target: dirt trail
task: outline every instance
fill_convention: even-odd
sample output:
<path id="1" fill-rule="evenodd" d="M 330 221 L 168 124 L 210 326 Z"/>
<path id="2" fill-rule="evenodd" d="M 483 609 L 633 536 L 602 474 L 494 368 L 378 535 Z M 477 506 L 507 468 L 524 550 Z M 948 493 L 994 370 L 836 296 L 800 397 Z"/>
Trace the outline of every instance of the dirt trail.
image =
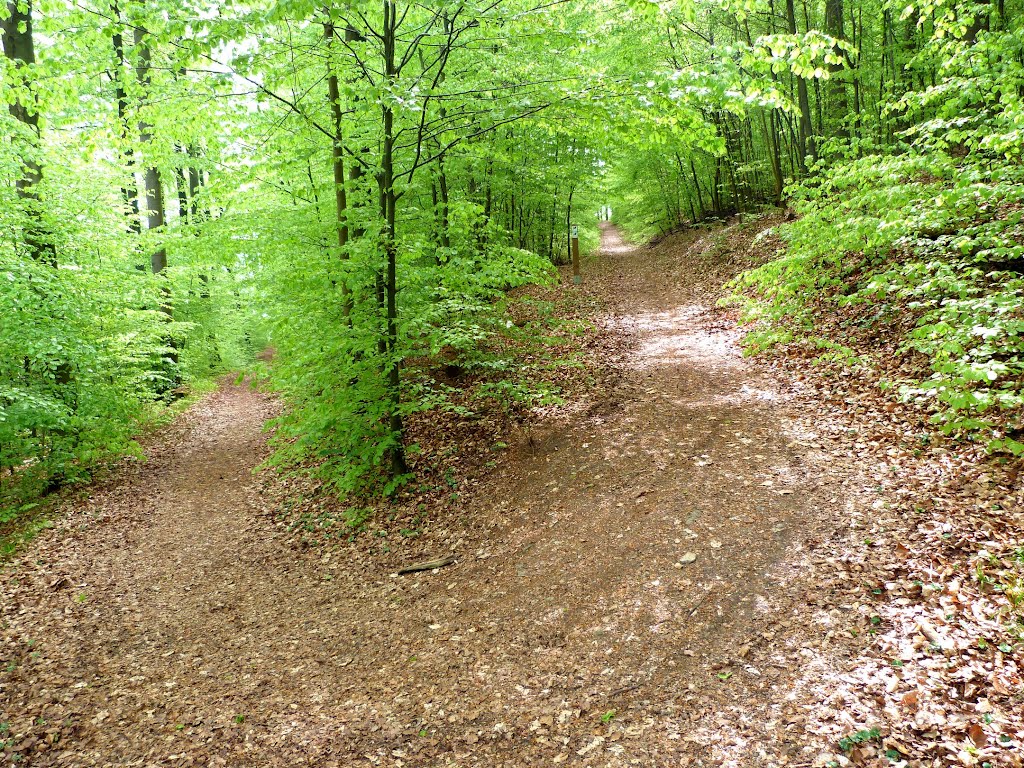
<path id="1" fill-rule="evenodd" d="M 7 723 L 6 755 L 21 754 L 29 765 L 135 765 L 338 766 L 715 765 L 738 753 L 748 765 L 760 765 L 742 711 L 782 697 L 790 681 L 788 669 L 755 667 L 750 659 L 770 641 L 791 573 L 800 567 L 801 550 L 828 512 L 819 474 L 803 447 L 784 390 L 740 356 L 734 325 L 705 306 L 715 277 L 705 274 L 711 254 L 702 243 L 703 263 L 674 249 L 632 249 L 608 227 L 600 256 L 587 266 L 584 286 L 609 309 L 601 321 L 633 337 L 620 382 L 603 403 L 579 414 L 573 426 L 549 429 L 520 460 L 505 463 L 465 509 L 468 534 L 451 569 L 405 577 L 351 572 L 330 556 L 297 558 L 274 537 L 250 471 L 263 451 L 261 424 L 274 408 L 267 398 L 244 387 L 226 387 L 189 412 L 174 439 L 33 544 L 3 576 L 0 617 L 0 724 Z M 729 751 L 706 739 L 728 737 Z"/>

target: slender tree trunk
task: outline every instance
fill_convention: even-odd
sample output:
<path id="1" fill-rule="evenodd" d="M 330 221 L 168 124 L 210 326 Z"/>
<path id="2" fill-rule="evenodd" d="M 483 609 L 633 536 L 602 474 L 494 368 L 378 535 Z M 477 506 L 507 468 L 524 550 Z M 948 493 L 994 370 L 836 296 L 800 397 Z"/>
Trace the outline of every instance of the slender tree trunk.
<path id="1" fill-rule="evenodd" d="M 10 113 L 22 127 L 22 131 L 15 141 L 20 150 L 22 165 L 22 175 L 15 181 L 16 191 L 25 213 L 24 242 L 33 259 L 56 266 L 56 252 L 52 237 L 43 220 L 42 204 L 39 189 L 43 174 L 40 152 L 39 116 L 34 103 L 34 97 L 30 95 L 27 99 L 20 97 L 13 100 L 9 106 Z M 0 21 L 0 31 L 4 56 L 15 65 L 31 67 L 35 64 L 35 56 L 31 0 L 23 0 L 24 6 L 16 0 L 9 0 L 7 7 L 7 18 Z"/>
<path id="2" fill-rule="evenodd" d="M 784 133 L 780 140 L 780 135 L 784 130 L 780 118 L 777 122 L 775 109 L 768 111 L 766 133 L 769 140 L 773 175 L 775 183 L 775 205 L 781 204 L 784 185 L 783 162 L 782 155 L 784 139 Z M 776 12 L 774 0 L 769 0 L 769 22 L 768 30 L 770 34 L 776 34 Z M 773 72 L 771 76 L 772 82 L 778 84 L 779 80 L 778 75 Z M 747 30 L 748 43 L 752 43 L 748 25 Z"/>
<path id="3" fill-rule="evenodd" d="M 761 126 L 769 144 L 768 151 L 769 160 L 772 173 L 773 186 L 772 193 L 772 202 L 777 205 L 781 202 L 784 183 L 781 164 L 778 136 L 774 128 L 774 117 L 770 114 L 766 116 L 764 109 L 759 110 Z"/>
<path id="4" fill-rule="evenodd" d="M 324 34 L 328 55 L 328 90 L 332 119 L 332 167 L 335 196 L 335 207 L 337 238 L 340 259 L 348 259 L 349 226 L 342 121 L 341 97 L 338 78 L 333 59 L 331 55 L 335 38 L 335 26 L 328 20 L 324 25 Z M 352 303 L 348 284 L 343 280 L 341 284 L 342 300 L 342 314 L 349 317 Z"/>
<path id="5" fill-rule="evenodd" d="M 567 258 L 571 258 L 572 251 L 571 238 L 572 210 L 572 202 L 575 190 L 575 185 L 571 185 L 570 188 L 567 201 L 566 220 L 566 228 Z"/>
<path id="6" fill-rule="evenodd" d="M 556 239 L 557 221 L 557 194 L 552 195 L 551 206 L 549 221 L 549 227 L 547 247 L 547 257 L 555 264 L 554 244 Z"/>
<path id="7" fill-rule="evenodd" d="M 390 102 L 384 102 L 382 109 L 383 127 L 381 165 L 378 178 L 382 208 L 383 229 L 382 236 L 386 273 L 384 284 L 386 311 L 385 337 L 387 354 L 384 361 L 388 396 L 388 423 L 393 443 L 389 452 L 392 476 L 396 477 L 409 473 L 404 448 L 404 426 L 400 408 L 400 375 L 401 361 L 398 356 L 397 317 L 397 261 L 396 220 L 397 198 L 394 182 L 394 113 Z M 395 52 L 397 25 L 397 10 L 395 0 L 384 0 L 383 46 L 384 50 L 384 75 L 390 86 L 397 77 Z"/>
<path id="8" fill-rule="evenodd" d="M 145 165 L 144 182 L 147 231 L 162 230 L 165 224 L 165 206 L 162 180 L 159 168 L 147 155 L 147 148 L 152 146 L 152 127 L 142 118 L 139 123 L 139 139 Z M 151 88 L 151 54 L 147 31 L 141 26 L 135 26 L 134 31 L 134 43 L 138 53 L 136 74 L 144 99 L 148 99 Z M 166 344 L 170 351 L 167 357 L 171 374 L 171 385 L 166 388 L 171 389 L 180 382 L 180 373 L 177 366 L 178 358 L 175 340 L 167 333 Z M 151 253 L 150 262 L 153 274 L 159 275 L 165 271 L 167 266 L 166 246 L 160 245 Z M 173 316 L 173 306 L 169 283 L 165 280 L 161 285 L 162 300 L 160 308 L 169 322 Z"/>
<path id="9" fill-rule="evenodd" d="M 694 161 L 691 155 L 690 162 L 690 168 L 701 216 L 703 216 L 706 211 L 698 178 Z"/>
<path id="10" fill-rule="evenodd" d="M 514 186 L 510 192 L 509 196 L 508 211 L 508 228 L 509 238 L 511 239 L 515 234 L 517 220 L 516 219 L 516 192 Z"/>
<path id="11" fill-rule="evenodd" d="M 117 0 L 111 4 L 111 11 L 114 18 L 115 30 L 112 36 L 115 72 L 114 78 L 119 134 L 121 142 L 120 151 L 126 171 L 126 183 L 122 188 L 122 195 L 128 208 L 128 223 L 129 231 L 137 233 L 141 231 L 141 227 L 138 190 L 135 179 L 134 154 L 128 112 L 128 100 L 125 86 L 126 66 L 122 28 L 122 21 Z"/>
<path id="12" fill-rule="evenodd" d="M 435 262 L 439 267 L 442 263 L 439 251 L 441 244 L 441 234 L 437 215 L 439 200 L 436 173 L 432 176 L 430 184 L 431 198 L 431 209 L 434 213 L 433 230 L 433 238 L 435 245 Z"/>
<path id="13" fill-rule="evenodd" d="M 798 95 L 798 105 L 800 114 L 799 149 L 799 162 L 801 171 L 806 171 L 806 164 L 805 157 L 809 154 L 816 159 L 816 150 L 814 142 L 809 99 L 806 80 L 797 76 L 796 80 Z M 786 9 L 789 32 L 795 35 L 797 31 L 797 26 L 794 0 L 786 0 Z"/>
<path id="14" fill-rule="evenodd" d="M 483 213 L 482 218 L 477 227 L 477 249 L 482 254 L 487 242 L 492 209 L 492 191 L 493 157 L 489 156 L 485 167 L 484 198 Z"/>
<path id="15" fill-rule="evenodd" d="M 877 141 L 882 144 L 886 134 L 887 123 L 882 108 L 882 102 L 885 98 L 886 69 L 888 61 L 892 54 L 888 44 L 889 38 L 890 14 L 886 8 L 882 15 L 882 30 L 881 63 L 879 70 L 879 87 L 876 111 L 877 127 Z"/>
<path id="16" fill-rule="evenodd" d="M 712 203 L 715 215 L 722 212 L 720 183 L 721 185 L 721 168 L 722 162 L 720 157 L 715 157 L 715 171 L 713 183 L 711 191 Z"/>
<path id="17" fill-rule="evenodd" d="M 188 169 L 188 184 L 190 208 L 189 209 L 189 223 L 196 224 L 199 219 L 199 212 L 198 199 L 201 187 L 201 175 L 197 163 L 199 156 L 199 149 L 194 143 L 188 146 L 188 154 L 190 161 Z"/>
<path id="18" fill-rule="evenodd" d="M 554 244 L 556 236 L 557 219 L 558 188 L 556 184 L 551 196 L 551 203 L 550 224 L 548 248 L 548 257 L 553 263 L 555 262 L 554 249 Z M 559 148 L 556 143 L 554 155 L 554 163 L 557 168 Z"/>
<path id="19" fill-rule="evenodd" d="M 857 19 L 853 19 L 851 13 L 851 23 L 853 27 L 853 44 L 857 52 L 853 64 L 854 116 L 855 114 L 854 135 L 857 139 L 862 138 L 862 69 L 863 55 L 861 51 L 863 44 L 863 8 L 859 7 Z"/>
<path id="20" fill-rule="evenodd" d="M 360 186 L 362 184 L 363 168 L 359 162 L 354 162 L 349 165 L 348 177 L 349 183 L 348 191 L 353 195 L 352 206 L 353 212 L 357 211 L 361 205 Z M 355 28 L 350 25 L 346 27 L 345 36 L 346 42 L 352 43 L 364 40 L 363 35 Z M 354 240 L 363 237 L 364 231 L 356 216 L 355 222 L 349 226 L 349 239 Z M 369 151 L 365 146 L 360 149 L 360 157 L 365 158 Z"/>
<path id="21" fill-rule="evenodd" d="M 438 179 L 439 201 L 440 208 L 438 213 L 439 221 L 439 227 L 440 243 L 443 248 L 450 248 L 451 245 L 449 227 L 449 209 L 450 205 L 448 183 L 444 155 L 442 154 L 438 159 Z"/>
<path id="22" fill-rule="evenodd" d="M 187 165 L 183 164 L 180 168 L 177 169 L 176 188 L 178 203 L 178 217 L 180 222 L 186 222 L 188 218 L 189 205 L 188 204 L 188 172 Z M 175 146 L 178 154 L 186 154 L 184 149 L 180 144 Z"/>
<path id="23" fill-rule="evenodd" d="M 826 98 L 829 127 L 832 137 L 846 138 L 850 135 L 844 122 L 847 116 L 848 106 L 845 80 L 843 79 L 844 65 L 839 62 L 828 66 L 830 74 L 825 94 Z M 846 41 L 843 0 L 826 0 L 825 5 L 825 32 L 838 40 Z M 833 51 L 834 55 L 846 58 L 845 52 L 837 46 Z"/>
<path id="24" fill-rule="evenodd" d="M 451 245 L 449 227 L 449 217 L 450 205 L 445 153 L 440 152 L 437 159 L 438 171 L 438 183 L 440 203 L 439 219 L 441 247 L 448 249 Z M 447 55 L 447 43 L 439 65 L 442 69 L 438 72 L 437 81 L 439 86 L 445 82 L 445 66 Z M 442 18 L 443 30 L 446 40 L 450 38 L 452 32 L 451 25 L 448 15 L 444 14 Z M 441 123 L 445 124 L 447 116 L 447 110 L 443 105 L 439 112 Z"/>
<path id="25" fill-rule="evenodd" d="M 165 225 L 164 202 L 161 174 L 155 163 L 149 162 L 145 170 L 144 178 L 147 230 L 157 230 Z M 134 32 L 134 43 L 138 51 L 138 62 L 136 66 L 136 75 L 144 94 L 147 98 L 151 87 L 151 52 L 147 38 L 148 34 L 144 28 L 136 26 Z M 160 274 L 167 266 L 167 255 L 165 247 L 160 246 L 151 255 L 151 267 L 154 274 Z M 145 149 L 152 145 L 151 127 L 144 119 L 139 122 L 139 134 L 145 161 Z M 164 310 L 170 315 L 170 305 L 165 303 Z"/>

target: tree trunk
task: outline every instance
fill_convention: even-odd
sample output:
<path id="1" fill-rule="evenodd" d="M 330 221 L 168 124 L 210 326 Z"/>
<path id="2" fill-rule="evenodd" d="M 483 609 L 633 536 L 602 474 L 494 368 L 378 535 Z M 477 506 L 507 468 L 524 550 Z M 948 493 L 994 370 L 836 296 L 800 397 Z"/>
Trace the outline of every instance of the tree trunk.
<path id="1" fill-rule="evenodd" d="M 111 11 L 114 18 L 115 28 L 112 38 L 115 71 L 114 80 L 119 133 L 121 141 L 120 151 L 126 171 L 126 183 L 122 188 L 122 195 L 128 208 L 128 227 L 130 232 L 139 233 L 141 229 L 138 189 L 135 181 L 134 164 L 134 151 L 132 146 L 131 131 L 128 114 L 128 103 L 125 85 L 126 63 L 122 30 L 122 21 L 117 0 L 111 4 Z"/>
<path id="2" fill-rule="evenodd" d="M 335 201 L 337 240 L 340 259 L 348 259 L 347 245 L 349 238 L 348 211 L 344 154 L 341 101 L 339 83 L 331 55 L 335 34 L 334 24 L 329 21 L 324 24 L 324 35 L 328 52 L 328 92 L 331 108 L 333 133 L 332 142 L 332 164 Z M 347 282 L 342 281 L 341 287 L 342 297 L 342 313 L 347 317 L 351 311 L 351 299 Z"/>
<path id="3" fill-rule="evenodd" d="M 147 230 L 157 230 L 165 225 L 164 202 L 161 174 L 155 163 L 149 163 L 145 169 L 144 180 Z M 137 25 L 134 29 L 134 43 L 138 51 L 138 61 L 136 67 L 137 78 L 145 98 L 149 93 L 151 85 L 151 52 L 147 38 L 148 32 L 142 27 Z M 167 266 L 167 256 L 165 247 L 160 246 L 151 255 L 151 269 L 154 274 L 160 274 Z M 149 159 L 145 157 L 145 148 L 152 145 L 151 127 L 143 118 L 139 123 L 139 132 L 140 142 L 143 147 L 144 162 Z M 166 302 L 163 308 L 170 315 L 170 305 Z"/>
<path id="4" fill-rule="evenodd" d="M 439 203 L 438 220 L 440 245 L 444 248 L 450 248 L 449 218 L 450 200 L 444 154 L 438 156 L 438 172 Z"/>
<path id="5" fill-rule="evenodd" d="M 842 76 L 845 66 L 841 63 L 829 64 L 830 77 L 825 92 L 829 129 L 832 137 L 847 138 L 849 133 L 844 122 L 848 111 L 846 84 Z M 846 41 L 843 0 L 825 0 L 825 32 L 838 40 Z M 845 52 L 837 46 L 833 51 L 834 55 L 845 58 Z"/>
<path id="6" fill-rule="evenodd" d="M 769 142 L 768 153 L 772 172 L 773 184 L 773 197 L 772 202 L 777 205 L 781 203 L 784 184 L 778 135 L 775 129 L 773 113 L 765 114 L 765 109 L 759 110 L 762 128 Z"/>
<path id="7" fill-rule="evenodd" d="M 816 160 L 816 150 L 814 141 L 809 100 L 806 79 L 797 76 L 798 103 L 800 115 L 799 128 L 799 162 L 801 171 L 806 171 L 806 157 L 809 153 Z M 797 31 L 794 0 L 786 0 L 786 9 L 789 32 L 795 35 Z"/>
<path id="8" fill-rule="evenodd" d="M 397 313 L 397 261 L 396 220 L 397 198 L 394 182 L 394 113 L 390 102 L 384 102 L 382 109 L 383 128 L 381 166 L 378 176 L 383 227 L 382 236 L 386 273 L 384 279 L 385 309 L 385 337 L 386 355 L 384 361 L 388 403 L 387 419 L 392 442 L 389 452 L 391 476 L 396 477 L 409 473 L 404 448 L 404 426 L 400 408 L 400 375 L 401 361 L 398 356 Z M 395 0 L 384 0 L 383 46 L 384 50 L 384 74 L 389 86 L 397 77 L 395 49 L 396 43 L 397 11 Z"/>
<path id="9" fill-rule="evenodd" d="M 10 113 L 23 127 L 23 135 L 16 138 L 16 145 L 20 145 L 22 175 L 15 181 L 16 191 L 24 209 L 26 220 L 24 235 L 25 244 L 33 259 L 56 266 L 56 254 L 51 235 L 43 221 L 42 206 L 38 187 L 42 179 L 43 172 L 40 156 L 40 144 L 39 115 L 31 97 L 27 102 L 17 97 L 9 106 Z M 4 54 L 14 65 L 32 67 L 35 63 L 31 0 L 24 0 L 24 7 L 16 0 L 9 0 L 7 5 L 8 17 L 0 22 L 0 30 Z"/>
<path id="10" fill-rule="evenodd" d="M 176 188 L 178 203 L 178 218 L 180 223 L 185 223 L 188 219 L 188 213 L 189 209 L 188 200 L 188 171 L 186 161 L 183 161 L 183 164 L 177 169 Z M 177 153 L 187 156 L 185 148 L 177 143 L 176 148 Z"/>
<path id="11" fill-rule="evenodd" d="M 485 182 L 483 213 L 482 218 L 477 226 L 477 235 L 476 239 L 478 252 L 482 254 L 487 244 L 488 234 L 492 208 L 492 188 L 493 158 L 489 156 L 485 168 Z"/>
<path id="12" fill-rule="evenodd" d="M 198 197 L 202 184 L 200 171 L 196 162 L 199 158 L 199 149 L 194 143 L 188 146 L 188 155 L 190 159 L 190 163 L 188 168 L 189 212 L 189 224 L 196 224 L 199 219 L 199 214 Z"/>
<path id="13" fill-rule="evenodd" d="M 973 44 L 976 42 L 978 34 L 982 31 L 988 31 L 990 28 L 990 21 L 989 0 L 976 0 L 979 7 L 966 32 L 965 39 L 968 43 Z M 1002 15 L 1004 9 L 1000 8 L 1000 18 Z"/>
<path id="14" fill-rule="evenodd" d="M 440 152 L 437 159 L 437 171 L 440 200 L 440 209 L 438 213 L 440 240 L 441 246 L 446 249 L 450 248 L 449 216 L 450 208 L 449 192 L 445 154 Z M 437 76 L 438 87 L 445 82 L 445 65 L 448 54 L 448 47 L 446 42 L 439 65 L 440 69 Z M 448 41 L 452 32 L 451 23 L 447 14 L 442 14 L 443 33 Z M 439 111 L 442 126 L 447 118 L 447 110 L 443 105 L 444 101 Z"/>
<path id="15" fill-rule="evenodd" d="M 575 185 L 570 187 L 567 201 L 566 220 L 566 227 L 567 259 L 571 259 L 572 250 L 571 239 L 572 205 L 572 201 L 575 190 Z"/>
<path id="16" fill-rule="evenodd" d="M 858 9 L 858 14 L 856 19 L 851 16 L 851 24 L 853 28 L 853 44 L 856 51 L 855 58 L 853 62 L 853 79 L 854 113 L 855 117 L 854 126 L 854 136 L 862 139 L 862 70 L 861 66 L 863 59 L 860 50 L 863 44 L 863 7 Z"/>
<path id="17" fill-rule="evenodd" d="M 151 126 L 143 119 L 139 121 L 139 136 L 143 161 L 147 165 L 144 175 L 144 182 L 147 231 L 161 230 L 165 224 L 165 206 L 161 173 L 155 162 L 147 157 L 147 148 L 152 146 Z M 138 54 L 136 74 L 144 100 L 149 98 L 151 87 L 151 53 L 146 28 L 135 25 L 133 38 Z M 176 387 L 180 380 L 176 342 L 168 332 L 165 339 L 169 352 L 166 359 L 170 382 L 160 394 Z M 160 245 L 150 255 L 150 263 L 153 274 L 159 275 L 165 271 L 167 266 L 166 246 Z M 162 298 L 160 308 L 169 322 L 173 317 L 173 306 L 169 283 L 165 280 L 161 285 Z"/>
<path id="18" fill-rule="evenodd" d="M 690 162 L 690 168 L 700 211 L 700 215 L 703 216 L 706 211 L 698 178 L 693 158 L 691 155 Z"/>

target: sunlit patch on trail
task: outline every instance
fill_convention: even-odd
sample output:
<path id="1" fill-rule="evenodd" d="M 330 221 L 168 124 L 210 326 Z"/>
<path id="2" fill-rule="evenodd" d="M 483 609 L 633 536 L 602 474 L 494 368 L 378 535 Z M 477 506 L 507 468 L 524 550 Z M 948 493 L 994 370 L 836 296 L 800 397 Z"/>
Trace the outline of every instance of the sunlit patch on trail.
<path id="1" fill-rule="evenodd" d="M 606 230 L 602 240 L 601 250 L 604 255 L 609 255 L 613 256 L 627 254 L 635 250 L 635 247 L 624 241 L 616 230 Z"/>
<path id="2" fill-rule="evenodd" d="M 782 394 L 776 391 L 755 387 L 745 384 L 739 388 L 740 395 L 747 399 L 759 400 L 769 402 L 777 402 L 785 399 Z"/>
<path id="3" fill-rule="evenodd" d="M 641 368 L 665 365 L 674 365 L 685 362 L 721 369 L 723 367 L 733 368 L 742 366 L 742 356 L 737 344 L 738 332 L 731 328 L 724 329 L 703 327 L 701 320 L 708 315 L 707 309 L 698 305 L 681 305 L 671 310 L 651 313 L 642 313 L 617 317 L 608 322 L 609 327 L 629 330 L 640 334 L 641 341 L 636 353 L 636 364 Z"/>
<path id="4" fill-rule="evenodd" d="M 644 609 L 649 618 L 649 629 L 651 633 L 659 634 L 670 631 L 674 613 L 666 588 L 661 579 L 656 579 L 648 582 L 644 601 L 638 601 L 636 608 L 638 613 Z"/>
<path id="5" fill-rule="evenodd" d="M 600 224 L 601 232 L 601 244 L 600 251 L 602 255 L 609 256 L 625 255 L 634 251 L 635 247 L 624 240 L 619 229 L 607 221 Z"/>

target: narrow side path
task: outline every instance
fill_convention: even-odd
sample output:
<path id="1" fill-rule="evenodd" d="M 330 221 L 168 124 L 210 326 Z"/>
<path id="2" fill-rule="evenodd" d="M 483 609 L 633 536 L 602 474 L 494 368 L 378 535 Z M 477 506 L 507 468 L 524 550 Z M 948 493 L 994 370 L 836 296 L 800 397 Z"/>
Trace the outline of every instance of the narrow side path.
<path id="1" fill-rule="evenodd" d="M 741 357 L 733 323 L 709 306 L 728 262 L 713 235 L 678 237 L 652 248 L 632 249 L 609 226 L 599 258 L 587 266 L 584 287 L 607 309 L 597 321 L 631 338 L 617 387 L 538 440 L 534 449 L 503 465 L 464 508 L 466 537 L 452 544 L 460 560 L 449 569 L 407 577 L 350 569 L 331 552 L 301 557 L 281 546 L 250 472 L 264 451 L 261 426 L 275 405 L 246 387 L 226 387 L 193 409 L 173 440 L 28 548 L 18 563 L 0 573 L 0 738 L 7 755 L 20 754 L 23 765 L 462 766 L 589 765 L 614 766 L 718 765 L 735 754 L 757 756 L 756 732 L 730 719 L 713 746 L 701 735 L 739 701 L 770 702 L 785 696 L 792 671 L 751 665 L 751 648 L 770 643 L 791 576 L 834 505 L 823 483 L 819 460 L 802 447 L 786 389 Z"/>

